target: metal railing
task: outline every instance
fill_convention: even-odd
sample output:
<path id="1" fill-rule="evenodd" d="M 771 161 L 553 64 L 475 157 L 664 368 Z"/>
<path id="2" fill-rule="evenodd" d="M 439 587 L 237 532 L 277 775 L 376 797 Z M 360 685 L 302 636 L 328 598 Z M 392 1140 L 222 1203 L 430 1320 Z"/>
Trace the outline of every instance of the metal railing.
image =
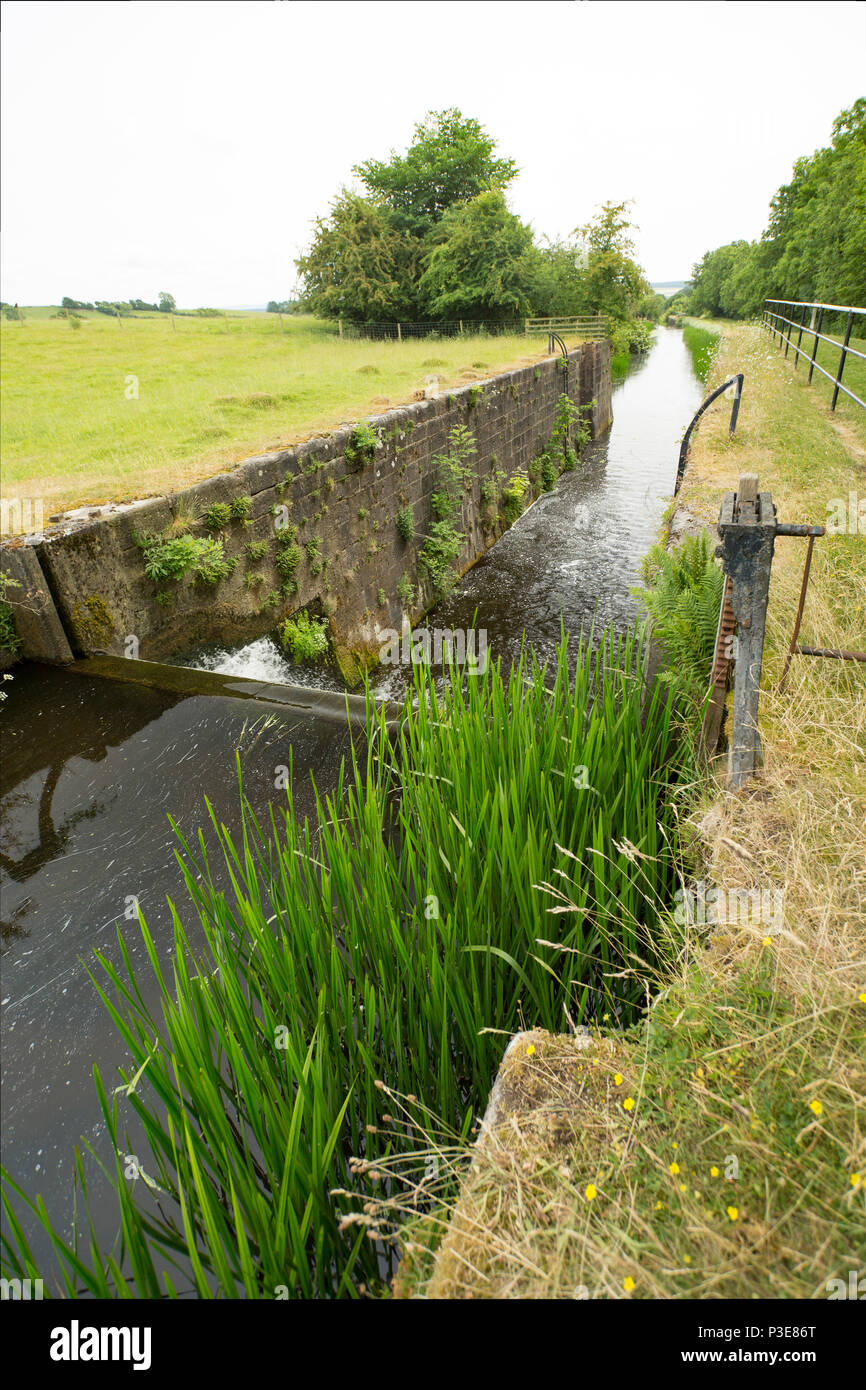
<path id="1" fill-rule="evenodd" d="M 866 321 L 866 308 L 833 305 L 817 302 L 804 302 L 767 299 L 764 303 L 761 325 L 771 333 L 775 342 L 777 333 L 780 348 L 784 341 L 784 354 L 787 358 L 795 332 L 794 365 L 796 370 L 800 355 L 807 359 L 807 350 L 801 346 L 804 334 L 813 339 L 808 357 L 809 364 L 808 383 L 816 369 L 834 385 L 830 410 L 835 410 L 840 391 L 862 408 L 866 409 L 866 402 L 841 381 L 847 357 L 853 356 L 866 363 L 866 354 L 849 345 L 855 316 Z M 824 368 L 817 360 L 819 342 L 828 344 L 831 349 L 839 349 L 840 355 L 835 376 Z M 842 341 L 821 332 L 825 315 L 844 315 L 845 325 Z M 782 311 L 786 309 L 791 311 L 790 317 Z"/>
<path id="2" fill-rule="evenodd" d="M 681 486 L 685 470 L 692 432 L 708 406 L 723 393 L 733 389 L 733 400 L 729 428 L 729 438 L 735 433 L 744 381 L 744 373 L 737 373 L 729 377 L 707 397 L 697 410 L 683 436 L 680 447 L 674 491 L 675 497 Z"/>
<path id="3" fill-rule="evenodd" d="M 590 315 L 581 315 L 538 318 L 526 318 L 524 325 L 525 334 L 539 333 L 562 332 L 573 333 L 590 340 L 606 339 L 609 331 L 606 317 L 600 313 Z"/>

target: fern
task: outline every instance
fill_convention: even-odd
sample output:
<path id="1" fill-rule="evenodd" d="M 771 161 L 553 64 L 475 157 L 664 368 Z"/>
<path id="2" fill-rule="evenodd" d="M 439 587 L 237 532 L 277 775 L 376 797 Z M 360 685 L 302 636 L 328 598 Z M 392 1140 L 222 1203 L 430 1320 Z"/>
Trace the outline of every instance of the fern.
<path id="1" fill-rule="evenodd" d="M 643 576 L 647 587 L 633 591 L 642 603 L 652 621 L 653 631 L 663 650 L 667 665 L 660 678 L 675 687 L 687 704 L 701 705 L 709 682 L 724 581 L 723 572 L 714 562 L 708 533 L 702 532 L 697 538 L 687 537 L 681 548 L 669 552 L 659 545 L 652 547 L 643 564 Z"/>

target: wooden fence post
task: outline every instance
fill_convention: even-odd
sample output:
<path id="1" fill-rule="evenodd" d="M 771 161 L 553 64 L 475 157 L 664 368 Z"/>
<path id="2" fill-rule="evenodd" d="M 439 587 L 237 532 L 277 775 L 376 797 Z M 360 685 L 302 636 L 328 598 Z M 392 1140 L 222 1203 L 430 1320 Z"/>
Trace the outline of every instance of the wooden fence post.
<path id="1" fill-rule="evenodd" d="M 401 325 L 399 321 L 397 323 L 397 331 L 398 341 L 402 342 L 402 338 Z"/>

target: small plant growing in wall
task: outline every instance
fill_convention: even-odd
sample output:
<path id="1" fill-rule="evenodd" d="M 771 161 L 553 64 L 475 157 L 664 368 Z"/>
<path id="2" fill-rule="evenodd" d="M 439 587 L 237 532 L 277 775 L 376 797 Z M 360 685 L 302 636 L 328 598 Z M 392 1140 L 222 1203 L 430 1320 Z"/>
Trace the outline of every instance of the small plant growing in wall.
<path id="1" fill-rule="evenodd" d="M 250 517 L 252 508 L 252 498 L 247 495 L 243 495 L 235 497 L 230 505 L 230 511 L 232 519 L 241 521 L 245 521 Z"/>
<path id="2" fill-rule="evenodd" d="M 397 585 L 397 594 L 404 610 L 410 611 L 414 604 L 415 600 L 415 588 L 408 574 L 405 571 Z"/>
<path id="3" fill-rule="evenodd" d="M 396 518 L 396 527 L 399 534 L 404 541 L 408 542 L 412 539 L 415 530 L 414 513 L 411 504 L 401 508 L 398 512 Z"/>
<path id="4" fill-rule="evenodd" d="M 8 590 L 22 587 L 19 583 L 4 572 L 0 570 L 0 650 L 10 651 L 14 653 L 18 651 L 21 645 L 21 640 L 16 631 L 13 611 L 6 599 Z"/>
<path id="5" fill-rule="evenodd" d="M 436 473 L 432 501 L 433 514 L 436 520 L 432 523 L 419 555 L 419 567 L 429 578 L 437 598 L 444 596 L 453 585 L 456 575 L 453 567 L 465 538 L 464 533 L 457 528 L 457 521 L 462 517 L 464 491 L 474 475 L 468 460 L 477 452 L 473 435 L 464 425 L 457 425 L 450 431 L 447 452 L 435 458 Z"/>
<path id="6" fill-rule="evenodd" d="M 208 530 L 216 532 L 228 526 L 232 517 L 231 505 L 227 503 L 214 503 L 207 510 L 204 517 L 204 521 Z"/>
<path id="7" fill-rule="evenodd" d="M 509 478 L 502 490 L 503 513 L 509 525 L 513 524 L 525 509 L 527 495 L 529 491 L 529 480 L 526 474 L 518 472 Z"/>
<path id="8" fill-rule="evenodd" d="M 221 541 L 211 541 L 210 544 L 214 549 L 202 552 L 191 568 L 193 583 L 214 585 L 231 576 L 238 564 L 238 557 L 226 559 Z"/>
<path id="9" fill-rule="evenodd" d="M 480 386 L 472 386 L 469 392 L 468 401 L 470 408 L 475 408 L 479 403 L 483 397 L 483 388 Z"/>
<path id="10" fill-rule="evenodd" d="M 385 607 L 387 603 L 387 597 L 384 588 L 380 586 L 377 592 L 377 600 L 380 607 Z"/>
<path id="11" fill-rule="evenodd" d="M 348 465 L 355 470 L 361 469 L 368 465 L 373 459 L 377 449 L 381 447 L 381 442 L 375 430 L 368 423 L 358 423 L 352 430 L 344 451 L 344 456 Z"/>
<path id="12" fill-rule="evenodd" d="M 278 573 L 283 581 L 294 580 L 302 555 L 300 548 L 295 544 L 293 538 L 289 537 L 283 540 L 280 532 L 278 553 L 276 557 L 275 564 Z"/>
<path id="13" fill-rule="evenodd" d="M 247 588 L 252 589 L 260 587 L 265 583 L 265 577 L 261 571 L 250 571 L 245 576 L 245 583 Z"/>
<path id="14" fill-rule="evenodd" d="M 290 651 L 294 659 L 301 661 L 318 660 L 327 654 L 328 648 L 327 623 L 312 618 L 306 613 L 302 612 L 295 619 L 287 619 L 280 631 L 280 639 L 283 647 Z"/>
<path id="15" fill-rule="evenodd" d="M 166 539 L 160 536 L 137 537 L 137 542 L 144 553 L 144 569 L 146 576 L 156 584 L 178 581 L 189 572 L 195 581 L 215 584 L 232 573 L 238 561 L 226 559 L 222 539 L 198 537 L 185 534 Z"/>
<path id="16" fill-rule="evenodd" d="M 249 541 L 246 546 L 246 552 L 248 560 L 250 564 L 257 564 L 264 560 L 268 552 L 268 542 L 265 540 Z"/>

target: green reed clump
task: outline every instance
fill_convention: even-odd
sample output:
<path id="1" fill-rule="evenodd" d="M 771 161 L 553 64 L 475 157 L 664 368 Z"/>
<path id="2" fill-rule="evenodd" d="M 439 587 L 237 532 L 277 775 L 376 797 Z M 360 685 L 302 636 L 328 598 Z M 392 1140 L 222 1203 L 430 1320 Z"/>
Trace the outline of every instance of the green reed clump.
<path id="1" fill-rule="evenodd" d="M 565 640 L 549 669 L 524 656 L 507 676 L 495 665 L 462 681 L 454 668 L 439 690 L 427 668 L 417 667 L 396 734 L 370 700 L 366 747 L 342 765 L 334 791 L 317 797 L 314 821 L 299 821 L 291 796 L 262 825 L 245 805 L 241 834 L 234 838 L 211 812 L 219 857 L 181 839 L 184 881 L 207 945 L 197 958 L 176 908 L 171 964 L 161 961 L 142 917 L 140 927 L 161 995 L 161 1016 L 147 1011 L 124 939 L 120 969 L 99 952 L 99 993 L 117 1029 L 123 1084 L 113 1095 L 94 1068 L 103 1114 L 115 1149 L 121 1252 L 76 1251 L 51 1231 L 69 1292 L 155 1297 L 179 1287 L 174 1262 L 188 1263 L 199 1296 L 351 1296 L 383 1284 L 382 1249 L 355 1224 L 340 1224 L 350 1207 L 333 1189 L 358 1188 L 350 1157 L 375 1163 L 394 1148 L 380 1128 L 380 1086 L 422 1098 L 454 1133 L 465 1133 L 487 1096 L 508 1031 L 536 1024 L 555 1030 L 605 1009 L 629 1022 L 642 1003 L 636 963 L 655 963 L 650 924 L 672 890 L 675 841 L 671 791 L 674 744 L 669 699 L 658 686 L 642 712 L 642 640 L 631 635 L 580 648 L 572 677 Z M 14 1210 L 22 1201 L 50 1229 L 46 1207 L 8 1183 L 5 1267 L 21 1277 L 38 1275 Z M 152 1151 L 142 1160 L 149 1179 L 132 1184 L 123 1176 L 121 1125 L 131 1110 L 141 1119 Z M 551 887 L 562 890 L 567 910 L 552 908 Z"/>
<path id="2" fill-rule="evenodd" d="M 691 355 L 694 370 L 701 382 L 706 382 L 712 362 L 720 342 L 720 334 L 716 331 L 700 327 L 686 322 L 682 328 L 684 342 Z"/>

